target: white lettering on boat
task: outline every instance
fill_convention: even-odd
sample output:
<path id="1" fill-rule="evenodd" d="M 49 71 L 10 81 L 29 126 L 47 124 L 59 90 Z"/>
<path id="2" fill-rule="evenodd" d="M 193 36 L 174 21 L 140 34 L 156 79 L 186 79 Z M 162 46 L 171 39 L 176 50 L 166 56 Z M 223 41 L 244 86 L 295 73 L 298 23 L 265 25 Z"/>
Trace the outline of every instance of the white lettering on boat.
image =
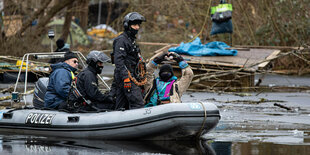
<path id="1" fill-rule="evenodd" d="M 190 103 L 189 105 L 190 109 L 195 110 L 202 110 L 202 107 L 200 103 Z"/>
<path id="2" fill-rule="evenodd" d="M 144 112 L 143 115 L 147 115 L 151 114 L 152 110 L 151 112 L 151 108 L 146 108 L 145 110 L 145 114 Z"/>
<path id="3" fill-rule="evenodd" d="M 26 116 L 25 124 L 38 124 L 47 125 L 52 124 L 52 121 L 55 115 L 55 114 L 39 113 L 29 113 L 27 117 Z"/>

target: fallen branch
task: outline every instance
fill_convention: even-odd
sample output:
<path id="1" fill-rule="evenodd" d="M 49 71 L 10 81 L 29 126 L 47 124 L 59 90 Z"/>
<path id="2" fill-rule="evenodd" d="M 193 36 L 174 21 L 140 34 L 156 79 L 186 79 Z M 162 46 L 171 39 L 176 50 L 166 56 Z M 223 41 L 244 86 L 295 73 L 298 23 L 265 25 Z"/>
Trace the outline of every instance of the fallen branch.
<path id="1" fill-rule="evenodd" d="M 257 104 L 269 102 L 284 102 L 286 101 L 278 100 L 270 100 L 263 98 L 262 97 L 259 101 L 251 100 L 240 100 L 226 101 L 223 103 L 237 103 L 252 104 Z"/>
<path id="2" fill-rule="evenodd" d="M 288 110 L 292 110 L 292 109 L 286 106 L 276 103 L 274 103 L 274 106 L 277 106 L 284 109 Z"/>
<path id="3" fill-rule="evenodd" d="M 260 64 L 264 62 L 271 61 L 287 55 L 292 54 L 300 53 L 302 51 L 300 50 L 293 50 L 293 51 L 286 53 L 282 53 L 276 57 L 274 57 L 270 59 L 266 59 L 262 61 L 251 65 L 247 67 L 241 68 L 236 69 L 228 70 L 225 72 L 222 71 L 218 73 L 218 72 L 213 73 L 213 75 L 208 75 L 211 73 L 205 73 L 197 75 L 195 75 L 195 77 L 202 76 L 202 77 L 195 80 L 193 80 L 191 84 L 201 83 L 200 82 L 200 81 L 207 80 L 212 79 L 210 78 L 215 78 L 224 76 L 232 74 L 235 74 L 244 70 L 248 68 L 251 68 Z"/>
<path id="4" fill-rule="evenodd" d="M 10 87 L 0 90 L 0 93 L 6 93 L 12 91 L 14 87 L 14 85 L 10 86 Z"/>

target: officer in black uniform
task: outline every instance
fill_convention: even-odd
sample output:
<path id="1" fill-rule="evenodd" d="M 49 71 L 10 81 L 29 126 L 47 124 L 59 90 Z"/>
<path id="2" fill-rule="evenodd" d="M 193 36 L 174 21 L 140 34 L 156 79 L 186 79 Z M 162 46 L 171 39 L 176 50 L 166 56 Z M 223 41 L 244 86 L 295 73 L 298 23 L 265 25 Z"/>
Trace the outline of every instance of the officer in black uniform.
<path id="1" fill-rule="evenodd" d="M 102 109 L 114 110 L 114 106 L 112 98 L 107 94 L 102 94 L 98 88 L 98 81 L 97 74 L 101 74 L 103 67 L 103 62 L 107 62 L 111 59 L 103 53 L 102 53 L 98 51 L 92 51 L 87 55 L 87 59 L 86 63 L 88 64 L 87 68 L 86 68 L 77 75 L 76 83 L 76 87 L 79 92 L 82 96 L 78 98 L 72 93 L 76 93 L 77 92 L 72 92 L 73 90 L 70 92 L 69 101 L 69 110 L 74 110 L 78 109 L 83 110 L 90 111 Z"/>
<path id="2" fill-rule="evenodd" d="M 116 87 L 116 109 L 124 108 L 125 109 L 134 109 L 144 107 L 143 94 L 142 90 L 143 84 L 136 84 L 143 80 L 147 80 L 141 76 L 141 66 L 145 68 L 145 64 L 142 64 L 144 60 L 141 55 L 140 50 L 138 46 L 135 41 L 141 23 L 146 21 L 144 17 L 140 14 L 136 12 L 131 12 L 125 16 L 123 24 L 124 28 L 124 32 L 116 38 L 113 43 L 113 48 L 114 62 L 116 67 L 114 75 L 114 83 Z"/>

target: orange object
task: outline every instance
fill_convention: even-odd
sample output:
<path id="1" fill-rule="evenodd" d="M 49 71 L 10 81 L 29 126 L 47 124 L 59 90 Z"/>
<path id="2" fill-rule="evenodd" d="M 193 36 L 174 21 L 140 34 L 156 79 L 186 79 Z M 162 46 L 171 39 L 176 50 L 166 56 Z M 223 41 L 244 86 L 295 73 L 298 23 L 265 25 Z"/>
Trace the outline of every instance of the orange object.
<path id="1" fill-rule="evenodd" d="M 128 78 L 124 79 L 124 82 L 130 82 L 130 80 L 131 79 Z"/>

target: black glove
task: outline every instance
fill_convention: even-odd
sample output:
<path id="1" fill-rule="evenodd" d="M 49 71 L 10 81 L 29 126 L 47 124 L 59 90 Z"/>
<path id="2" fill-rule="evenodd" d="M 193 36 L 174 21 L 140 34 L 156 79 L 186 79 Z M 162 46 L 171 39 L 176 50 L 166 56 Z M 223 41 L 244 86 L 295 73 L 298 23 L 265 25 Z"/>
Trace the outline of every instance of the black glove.
<path id="1" fill-rule="evenodd" d="M 165 56 L 167 56 L 167 53 L 164 53 L 154 58 L 153 60 L 156 64 L 160 64 L 161 62 L 165 60 Z"/>
<path id="2" fill-rule="evenodd" d="M 176 53 L 169 53 L 169 57 L 172 56 L 173 56 L 173 60 L 174 60 L 178 63 L 184 60 L 182 56 L 181 56 Z"/>

